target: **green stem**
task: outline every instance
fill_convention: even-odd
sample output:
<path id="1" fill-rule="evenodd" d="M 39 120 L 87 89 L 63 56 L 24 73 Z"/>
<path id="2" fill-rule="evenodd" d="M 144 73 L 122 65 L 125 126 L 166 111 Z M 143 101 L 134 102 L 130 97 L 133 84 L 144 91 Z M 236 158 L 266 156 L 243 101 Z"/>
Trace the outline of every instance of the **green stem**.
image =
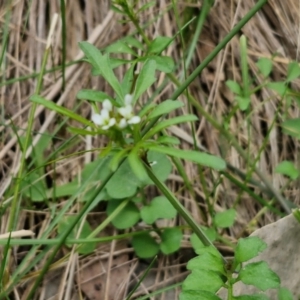
<path id="1" fill-rule="evenodd" d="M 172 205 L 181 216 L 191 228 L 205 246 L 211 246 L 215 248 L 213 244 L 208 238 L 197 223 L 196 223 L 187 210 L 176 198 L 173 194 L 164 183 L 159 180 L 153 172 L 151 168 L 144 161 L 144 165 L 146 169 L 148 175 L 157 187 L 170 202 Z M 224 261 L 226 260 L 223 257 Z"/>

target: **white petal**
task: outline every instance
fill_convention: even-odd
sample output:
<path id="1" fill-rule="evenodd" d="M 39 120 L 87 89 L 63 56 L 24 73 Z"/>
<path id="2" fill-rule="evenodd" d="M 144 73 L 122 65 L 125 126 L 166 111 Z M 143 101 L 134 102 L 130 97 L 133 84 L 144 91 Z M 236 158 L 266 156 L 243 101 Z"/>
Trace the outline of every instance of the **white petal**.
<path id="1" fill-rule="evenodd" d="M 111 127 L 116 124 L 116 119 L 115 118 L 111 118 L 111 120 L 110 118 L 108 123 L 109 127 Z"/>
<path id="2" fill-rule="evenodd" d="M 140 123 L 141 119 L 139 116 L 135 116 L 131 117 L 128 121 L 128 124 L 136 124 Z"/>
<path id="3" fill-rule="evenodd" d="M 125 118 L 129 119 L 131 117 L 132 113 L 132 107 L 131 105 L 127 105 L 124 107 L 122 107 L 118 109 L 118 112 Z"/>
<path id="4" fill-rule="evenodd" d="M 103 130 L 107 130 L 111 127 L 108 125 L 104 125 L 106 126 L 102 126 L 101 129 Z"/>
<path id="5" fill-rule="evenodd" d="M 99 114 L 92 114 L 91 118 L 93 122 L 97 125 L 103 125 L 104 121 L 103 117 Z"/>
<path id="6" fill-rule="evenodd" d="M 124 99 L 126 106 L 129 105 L 131 105 L 133 97 L 131 94 L 126 94 Z"/>
<path id="7" fill-rule="evenodd" d="M 106 111 L 111 111 L 112 109 L 112 103 L 107 99 L 103 101 L 102 105 L 103 109 L 108 110 Z"/>
<path id="8" fill-rule="evenodd" d="M 102 109 L 100 113 L 101 113 L 101 115 L 104 120 L 108 120 L 109 118 L 109 111 L 105 109 Z"/>
<path id="9" fill-rule="evenodd" d="M 125 118 L 122 118 L 119 123 L 118 125 L 120 129 L 121 127 L 121 129 L 126 127 L 127 126 L 127 122 Z"/>

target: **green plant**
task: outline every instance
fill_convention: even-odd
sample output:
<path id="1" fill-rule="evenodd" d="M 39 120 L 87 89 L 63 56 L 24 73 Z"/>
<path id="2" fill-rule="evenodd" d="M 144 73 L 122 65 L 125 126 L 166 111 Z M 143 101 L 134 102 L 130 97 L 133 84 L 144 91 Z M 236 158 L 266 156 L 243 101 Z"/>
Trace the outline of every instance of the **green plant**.
<path id="1" fill-rule="evenodd" d="M 263 293 L 249 295 L 237 296 L 233 296 L 233 288 L 234 284 L 240 281 L 247 285 L 252 285 L 264 292 L 269 289 L 278 289 L 278 299 L 293 299 L 289 290 L 280 286 L 280 278 L 268 266 L 265 261 L 251 262 L 244 265 L 243 264 L 253 258 L 266 249 L 266 245 L 263 241 L 256 237 L 240 238 L 236 247 L 233 260 L 225 263 L 220 254 L 215 248 L 209 247 L 198 246 L 195 250 L 198 256 L 190 260 L 187 265 L 187 269 L 192 272 L 184 281 L 182 287 L 182 292 L 180 296 L 180 300 L 206 299 L 211 300 L 220 299 L 216 294 L 221 287 L 227 288 L 228 292 L 227 300 L 238 299 L 250 300 L 270 299 Z"/>
<path id="2" fill-rule="evenodd" d="M 232 246 L 230 242 L 223 237 L 224 229 L 233 226 L 237 212 L 236 207 L 215 212 L 215 193 L 224 175 L 267 208 L 282 216 L 281 211 L 246 186 L 249 182 L 276 199 L 286 212 L 290 212 L 290 203 L 278 193 L 255 166 L 268 140 L 268 134 L 256 157 L 252 158 L 249 143 L 244 151 L 228 128 L 231 119 L 237 111 L 244 113 L 250 133 L 251 95 L 267 87 L 282 96 L 286 104 L 283 118 L 287 117 L 292 98 L 299 96 L 288 86 L 300 73 L 297 63 L 289 64 L 287 80 L 275 83 L 267 78 L 272 71 L 272 59 L 260 59 L 257 64 L 263 83 L 252 89 L 256 82 L 248 73 L 246 41 L 241 37 L 242 84 L 232 81 L 227 82 L 228 87 L 234 92 L 236 104 L 227 116 L 219 122 L 202 107 L 188 92 L 189 85 L 262 6 L 266 1 L 258 1 L 255 6 L 217 46 L 189 77 L 184 66 L 185 81 L 181 84 L 172 73 L 177 66 L 171 57 L 161 55 L 179 35 L 183 46 L 185 42 L 182 32 L 193 22 L 189 20 L 173 37 L 158 36 L 152 42 L 145 33 L 139 22 L 139 14 L 156 3 L 151 2 L 136 10 L 136 1 L 113 1 L 113 9 L 124 16 L 124 22 L 132 21 L 143 40 L 129 36 L 101 50 L 86 42 L 81 42 L 80 47 L 85 55 L 85 61 L 91 65 L 93 75 L 103 77 L 115 93 L 110 94 L 90 89 L 81 90 L 77 95 L 81 103 L 89 103 L 92 111 L 91 118 L 87 119 L 74 112 L 58 105 L 40 96 L 41 86 L 49 48 L 48 43 L 36 93 L 31 98 L 34 104 L 30 116 L 30 125 L 25 139 L 18 139 L 23 153 L 22 164 L 16 186 L 12 186 L 13 197 L 9 231 L 13 229 L 19 207 L 18 199 L 19 191 L 30 207 L 45 203 L 51 210 L 51 223 L 39 239 L 15 240 L 10 238 L 0 241 L 1 245 L 6 245 L 1 271 L 2 279 L 1 296 L 6 295 L 47 255 L 47 260 L 38 273 L 29 297 L 33 294 L 50 267 L 57 253 L 63 245 L 85 255 L 93 252 L 98 243 L 121 238 L 130 239 L 136 253 L 140 258 L 150 258 L 161 252 L 168 255 L 180 249 L 183 225 L 167 228 L 158 226 L 158 219 L 172 219 L 180 215 L 193 231 L 191 241 L 199 256 L 187 264 L 192 273 L 183 285 L 182 299 L 219 299 L 214 294 L 217 288 L 223 285 L 227 287 L 232 298 L 232 285 L 239 281 L 255 285 L 263 290 L 278 285 L 278 277 L 263 263 L 242 267 L 242 263 L 252 257 L 242 258 L 254 249 L 254 256 L 264 247 L 258 241 L 243 245 L 243 240 L 239 241 L 232 266 L 228 266 L 212 243 L 216 240 Z M 48 157 L 42 155 L 53 136 L 45 134 L 38 144 L 34 146 L 28 167 L 25 163 L 26 152 L 32 141 L 31 136 L 32 122 L 36 104 L 41 104 L 63 116 L 66 123 L 69 118 L 77 122 L 78 126 L 68 128 L 74 139 L 83 136 L 106 136 L 108 142 L 104 148 L 92 150 L 100 153 L 94 161 L 85 165 L 81 175 L 71 181 L 60 186 L 47 187 L 45 178 L 47 165 L 57 161 L 56 151 Z M 187 96 L 190 113 L 192 104 L 198 114 L 209 122 L 237 151 L 247 163 L 246 175 L 239 170 L 244 182 L 240 183 L 227 172 L 230 167 L 223 159 L 197 149 L 194 132 L 194 150 L 180 150 L 178 139 L 170 135 L 168 129 L 173 125 L 188 123 L 193 130 L 198 118 L 191 113 L 182 115 L 180 110 L 187 105 L 176 98 L 183 93 Z M 188 160 L 197 165 L 208 209 L 207 221 L 204 217 L 205 226 L 200 226 L 164 183 L 172 171 L 172 163 L 193 197 L 193 187 L 184 170 L 182 160 Z M 155 85 L 158 72 L 164 72 L 177 88 L 171 97 L 156 105 L 152 100 L 164 87 Z M 11 245 L 32 245 L 25 258 L 12 275 L 7 277 Z M 204 1 L 193 41 L 187 55 L 186 64 L 189 64 L 205 19 L 214 1 Z M 86 219 L 88 213 L 105 200 L 107 218 L 93 230 Z M 298 169 L 288 160 L 278 165 L 276 170 L 294 180 L 299 176 Z M 298 138 L 299 119 L 283 121 L 283 131 Z M 125 234 L 104 238 L 95 237 L 110 223 L 118 230 L 124 230 Z M 211 190 L 206 187 L 204 172 L 210 168 L 215 169 L 211 173 L 218 174 Z M 65 20 L 63 15 L 63 53 L 62 74 L 64 84 L 66 48 L 66 33 Z M 162 196 L 147 197 L 147 188 L 152 185 L 161 191 Z M 266 275 L 270 279 L 267 285 L 262 286 L 255 276 L 255 272 Z M 117 78 L 113 69 L 127 65 L 127 70 L 122 78 Z M 74 203 L 78 204 L 78 214 L 70 216 L 64 215 Z M 56 199 L 67 197 L 66 206 L 56 209 Z M 278 296 L 288 300 L 289 292 L 280 287 Z M 136 224 L 142 220 L 148 228 L 135 232 Z M 250 295 L 236 299 L 264 299 L 262 295 Z M 265 185 L 255 182 L 251 176 L 255 172 Z M 179 25 L 178 11 L 173 2 L 176 21 Z M 126 55 L 131 59 L 120 58 L 119 54 Z M 273 126 L 282 115 L 276 115 Z M 65 14 L 65 7 L 62 0 L 62 13 Z M 57 238 L 52 238 L 53 232 L 58 232 Z M 294 210 L 295 216 L 299 218 L 298 210 Z M 199 285 L 199 275 L 204 281 Z M 236 271 L 239 275 L 233 278 Z"/>

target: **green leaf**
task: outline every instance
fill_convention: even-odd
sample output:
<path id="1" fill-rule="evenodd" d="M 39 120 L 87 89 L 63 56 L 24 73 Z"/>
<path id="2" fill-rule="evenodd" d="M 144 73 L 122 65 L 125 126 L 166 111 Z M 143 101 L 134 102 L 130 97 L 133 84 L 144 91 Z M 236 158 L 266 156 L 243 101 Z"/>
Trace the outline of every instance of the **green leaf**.
<path id="1" fill-rule="evenodd" d="M 220 254 L 216 255 L 212 253 L 208 252 L 204 253 L 194 258 L 193 258 L 188 262 L 187 267 L 188 270 L 195 270 L 200 269 L 214 271 L 224 275 L 226 275 L 226 272 L 224 268 L 224 263 L 222 258 Z"/>
<path id="2" fill-rule="evenodd" d="M 111 44 L 107 47 L 105 48 L 105 52 L 110 53 L 123 53 L 130 54 L 134 56 L 137 56 L 137 53 L 130 47 L 127 44 L 124 40 L 119 40 L 116 42 Z"/>
<path id="3" fill-rule="evenodd" d="M 289 135 L 298 139 L 300 139 L 300 118 L 296 118 L 294 119 L 290 119 L 285 121 L 281 124 L 284 133 Z"/>
<path id="4" fill-rule="evenodd" d="M 181 229 L 174 227 L 176 228 L 166 228 L 163 232 L 161 236 L 161 240 L 162 240 L 160 244 L 160 248 L 163 253 L 167 255 L 175 252 L 180 249 L 181 242 L 182 238 L 182 233 Z"/>
<path id="5" fill-rule="evenodd" d="M 270 89 L 275 91 L 276 92 L 281 96 L 284 96 L 287 91 L 287 86 L 285 82 L 268 82 L 266 86 Z"/>
<path id="6" fill-rule="evenodd" d="M 177 212 L 170 202 L 169 202 L 167 198 L 163 196 L 160 196 L 156 197 L 151 201 L 149 205 L 145 206 L 141 209 L 141 217 L 145 223 L 149 224 L 153 224 L 156 220 L 161 218 L 170 219 L 174 218 L 176 216 Z"/>
<path id="7" fill-rule="evenodd" d="M 150 130 L 145 135 L 143 139 L 146 140 L 150 138 L 157 133 L 170 126 L 182 123 L 195 121 L 199 119 L 194 115 L 188 114 L 189 115 L 184 115 L 176 117 L 166 120 L 162 121 L 157 124 Z"/>
<path id="8" fill-rule="evenodd" d="M 146 181 L 148 178 L 148 176 L 143 164 L 140 159 L 137 153 L 138 153 L 138 149 L 134 149 L 129 153 L 128 157 L 128 161 L 132 171 L 141 182 L 146 182 Z"/>
<path id="9" fill-rule="evenodd" d="M 198 248 L 197 251 L 195 251 L 198 255 L 202 255 L 206 253 L 210 253 L 216 256 L 220 256 L 220 253 L 215 247 L 211 246 L 206 246 L 204 247 Z"/>
<path id="10" fill-rule="evenodd" d="M 107 54 L 103 55 L 101 53 L 99 49 L 98 49 L 93 45 L 87 42 L 84 41 L 79 43 L 80 48 L 84 53 L 90 62 L 97 72 L 100 72 L 101 74 L 110 85 L 118 96 L 121 101 L 125 98 L 124 97 L 120 84 L 117 79 L 112 69 L 109 58 Z"/>
<path id="11" fill-rule="evenodd" d="M 205 153 L 197 151 L 187 150 L 182 150 L 174 148 L 170 148 L 165 146 L 150 145 L 149 148 L 154 151 L 164 153 L 168 155 L 195 162 L 208 167 L 213 168 L 217 170 L 222 170 L 226 168 L 226 163 L 222 158 Z"/>
<path id="12" fill-rule="evenodd" d="M 134 79 L 134 70 L 136 66 L 136 63 L 132 63 L 130 67 L 126 72 L 123 78 L 123 80 L 121 84 L 122 89 L 124 94 L 130 94 L 132 86 Z"/>
<path id="13" fill-rule="evenodd" d="M 182 287 L 183 290 L 202 290 L 210 292 L 215 293 L 222 287 L 224 283 L 220 275 L 216 272 L 208 270 L 198 269 L 197 270 L 193 270 L 191 274 L 184 280 Z"/>
<path id="14" fill-rule="evenodd" d="M 138 76 L 136 83 L 136 86 L 134 94 L 133 105 L 134 105 L 139 97 L 156 81 L 155 72 L 156 66 L 156 62 L 153 60 L 147 60 L 143 66 L 142 70 Z"/>
<path id="15" fill-rule="evenodd" d="M 95 131 L 88 130 L 74 127 L 67 127 L 67 129 L 70 133 L 83 136 L 89 135 L 94 136 L 99 134 L 99 132 Z"/>
<path id="16" fill-rule="evenodd" d="M 134 104 L 135 104 L 138 98 L 156 81 L 155 75 L 156 63 L 154 60 L 151 59 L 146 61 L 136 81 L 136 87 L 134 92 L 133 103 Z"/>
<path id="17" fill-rule="evenodd" d="M 300 67 L 298 62 L 291 62 L 290 64 L 289 62 L 287 73 L 287 77 L 286 81 L 289 82 L 290 82 L 296 79 L 300 76 Z"/>
<path id="18" fill-rule="evenodd" d="M 70 239 L 76 239 L 74 238 L 84 239 L 88 237 L 92 232 L 92 230 L 88 222 L 84 221 L 83 225 L 81 228 L 81 223 L 74 227 L 69 236 L 67 237 Z M 65 231 L 65 229 L 69 227 L 72 222 L 76 219 L 76 216 L 66 216 L 62 218 L 58 224 L 58 233 L 61 234 Z M 79 247 L 78 252 L 81 254 L 88 254 L 92 253 L 95 249 L 97 244 L 95 243 L 85 243 L 87 244 L 83 244 Z M 67 242 L 67 239 L 66 242 L 66 246 L 70 248 L 72 248 L 73 244 Z M 79 236 L 78 233 L 79 229 L 80 230 L 81 230 Z"/>
<path id="19" fill-rule="evenodd" d="M 136 192 L 137 188 L 144 186 L 147 184 L 152 184 L 151 179 L 147 177 L 144 181 L 141 181 L 135 174 L 132 170 L 127 159 L 118 169 L 109 181 L 106 186 L 106 190 L 109 196 L 114 199 L 122 199 L 133 196 Z M 154 174 L 158 177 L 160 181 L 165 181 L 168 177 L 172 170 L 172 166 L 169 160 L 166 155 L 152 151 L 149 151 L 147 155 L 149 163 L 155 163 L 152 167 Z M 102 168 L 103 172 L 105 172 L 106 168 Z M 109 171 L 109 167 L 107 166 L 107 170 Z"/>
<path id="20" fill-rule="evenodd" d="M 242 94 L 242 90 L 240 86 L 237 82 L 231 80 L 227 80 L 226 82 L 226 86 L 235 94 L 237 95 L 241 95 Z"/>
<path id="21" fill-rule="evenodd" d="M 133 202 L 129 202 L 119 214 L 112 220 L 112 224 L 118 229 L 125 229 L 129 228 L 133 226 L 139 221 L 140 217 L 139 209 L 136 206 Z M 111 215 L 114 211 L 122 202 L 123 201 L 117 200 L 109 200 L 108 203 L 106 211 L 108 215 Z"/>
<path id="22" fill-rule="evenodd" d="M 147 3 L 146 1 L 146 4 L 142 5 L 137 11 L 136 13 L 137 15 L 141 13 L 140 12 L 144 11 L 153 6 L 156 4 L 156 1 L 150 1 Z"/>
<path id="23" fill-rule="evenodd" d="M 144 46 L 143 43 L 142 43 L 137 39 L 131 36 L 127 36 L 122 40 L 125 42 L 129 45 L 141 50 L 144 50 Z"/>
<path id="24" fill-rule="evenodd" d="M 168 47 L 171 42 L 172 42 L 173 38 L 171 38 L 163 36 L 158 36 L 158 37 L 154 39 L 151 43 L 148 48 L 148 52 L 150 53 L 159 54 L 165 49 Z"/>
<path id="25" fill-rule="evenodd" d="M 298 178 L 299 176 L 299 170 L 295 168 L 294 164 L 292 162 L 288 161 L 282 161 L 282 162 L 278 164 L 275 170 L 276 173 L 279 173 L 287 176 L 294 180 Z"/>
<path id="26" fill-rule="evenodd" d="M 236 300 L 270 300 L 268 296 L 263 294 L 255 294 L 251 295 L 245 295 L 237 296 L 232 299 Z"/>
<path id="27" fill-rule="evenodd" d="M 278 300 L 293 300 L 294 298 L 290 290 L 286 288 L 282 287 L 278 290 Z"/>
<path id="28" fill-rule="evenodd" d="M 213 293 L 205 291 L 193 290 L 184 290 L 180 293 L 179 298 L 179 300 L 217 300 L 221 300 L 221 298 L 220 298 Z"/>
<path id="29" fill-rule="evenodd" d="M 173 59 L 171 57 L 165 56 L 151 56 L 151 59 L 155 61 L 156 63 L 156 69 L 160 71 L 165 73 L 169 73 L 173 72 L 175 68 L 175 64 Z"/>
<path id="30" fill-rule="evenodd" d="M 250 97 L 238 96 L 236 96 L 235 99 L 236 100 L 241 111 L 243 111 L 247 110 L 250 104 Z"/>
<path id="31" fill-rule="evenodd" d="M 216 227 L 225 228 L 231 227 L 233 225 L 236 215 L 236 210 L 232 209 L 225 210 L 227 211 L 217 213 L 214 218 L 214 222 Z"/>
<path id="32" fill-rule="evenodd" d="M 168 177 L 171 173 L 172 169 L 172 165 L 169 159 L 165 154 L 157 152 L 150 150 L 152 151 L 148 151 L 147 156 L 147 158 L 148 162 L 152 164 L 152 170 L 155 175 L 160 181 L 164 182 Z M 149 184 L 153 184 L 152 180 L 150 178 L 144 183 Z"/>
<path id="33" fill-rule="evenodd" d="M 273 66 L 273 61 L 268 58 L 260 58 L 256 64 L 260 72 L 265 78 L 269 76 L 272 70 Z"/>
<path id="34" fill-rule="evenodd" d="M 184 105 L 181 101 L 177 100 L 166 100 L 156 106 L 151 112 L 148 117 L 148 119 L 150 119 L 158 117 L 171 112 L 172 111 L 184 106 Z"/>
<path id="35" fill-rule="evenodd" d="M 267 248 L 267 244 L 259 238 L 257 237 L 250 237 L 246 238 L 240 238 L 236 247 L 235 252 L 235 259 L 237 263 L 241 263 L 249 260 L 255 257 L 261 252 Z"/>
<path id="36" fill-rule="evenodd" d="M 207 248 L 206 247 L 194 232 L 190 237 L 190 239 L 192 246 L 197 254 L 199 254 L 199 249 L 203 248 Z M 201 228 L 210 241 L 213 242 L 216 240 L 217 234 L 214 228 L 208 228 L 204 226 L 201 226 Z"/>
<path id="37" fill-rule="evenodd" d="M 139 180 L 133 172 L 129 164 L 128 160 L 124 160 L 126 161 L 120 166 L 106 185 L 106 189 L 109 196 L 114 199 L 122 199 L 133 196 L 136 192 L 137 188 L 140 184 Z"/>
<path id="38" fill-rule="evenodd" d="M 58 105 L 53 102 L 42 97 L 38 95 L 32 95 L 30 98 L 31 101 L 35 103 L 40 104 L 51 110 L 55 111 L 58 113 L 68 117 L 69 118 L 73 119 L 85 125 L 92 127 L 94 127 L 94 124 L 90 121 L 75 113 L 63 107 Z"/>
<path id="39" fill-rule="evenodd" d="M 22 194 L 24 195 L 32 201 L 35 202 L 40 202 L 47 198 L 46 193 L 46 185 L 43 178 L 42 179 L 40 175 L 37 171 L 32 171 L 32 172 L 28 174 L 23 178 L 22 177 L 21 186 Z"/>
<path id="40" fill-rule="evenodd" d="M 86 100 L 98 102 L 102 102 L 107 99 L 109 99 L 115 106 L 114 99 L 105 93 L 100 91 L 89 89 L 83 89 L 78 92 L 76 97 L 79 99 L 84 100 Z"/>
<path id="41" fill-rule="evenodd" d="M 165 136 L 161 136 L 157 138 L 157 143 L 160 144 L 167 144 L 180 145 L 180 143 L 181 143 L 179 139 L 175 137 L 164 135 Z"/>
<path id="42" fill-rule="evenodd" d="M 280 285 L 280 279 L 277 274 L 270 269 L 268 265 L 265 261 L 259 261 L 261 262 L 250 263 L 243 267 L 240 272 L 239 275 L 240 280 L 245 284 L 250 285 L 252 285 L 259 289 L 263 291 L 266 291 L 267 289 L 278 288 Z"/>
<path id="43" fill-rule="evenodd" d="M 146 232 L 141 234 L 137 235 L 132 238 L 132 245 L 138 257 L 143 258 L 150 258 L 155 256 L 159 251 L 159 246 L 155 240 L 149 233 Z"/>

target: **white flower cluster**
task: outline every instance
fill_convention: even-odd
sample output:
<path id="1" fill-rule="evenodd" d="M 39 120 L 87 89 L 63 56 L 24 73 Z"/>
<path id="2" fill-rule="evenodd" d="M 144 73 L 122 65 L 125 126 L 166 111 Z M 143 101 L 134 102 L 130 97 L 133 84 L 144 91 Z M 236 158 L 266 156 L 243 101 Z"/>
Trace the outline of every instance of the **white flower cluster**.
<path id="1" fill-rule="evenodd" d="M 121 129 L 126 127 L 127 125 L 139 123 L 141 120 L 139 116 L 135 116 L 133 113 L 132 99 L 132 95 L 127 94 L 124 99 L 125 105 L 124 107 L 117 108 L 117 114 L 115 111 L 112 104 L 108 99 L 104 100 L 102 104 L 102 108 L 99 115 L 93 111 L 91 119 L 96 125 L 100 126 L 102 130 L 107 130 L 115 125 L 116 125 Z"/>

